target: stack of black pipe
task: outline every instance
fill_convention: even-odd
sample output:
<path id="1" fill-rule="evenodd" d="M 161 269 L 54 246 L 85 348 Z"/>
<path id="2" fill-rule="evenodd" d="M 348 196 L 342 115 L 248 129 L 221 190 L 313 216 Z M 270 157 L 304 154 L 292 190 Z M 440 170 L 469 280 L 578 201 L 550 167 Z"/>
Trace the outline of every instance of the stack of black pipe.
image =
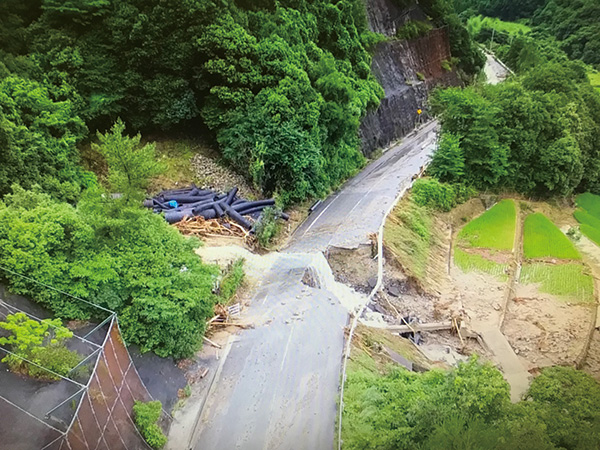
<path id="1" fill-rule="evenodd" d="M 144 206 L 151 208 L 157 213 L 164 212 L 167 222 L 174 223 L 181 221 L 186 217 L 201 216 L 207 219 L 212 219 L 227 216 L 247 229 L 251 229 L 252 225 L 244 216 L 259 216 L 264 208 L 276 204 L 273 199 L 249 201 L 237 197 L 238 187 L 234 188 L 225 195 L 211 190 L 202 190 L 193 185 L 191 187 L 177 190 L 166 190 L 161 192 L 153 198 L 144 201 Z M 281 214 L 282 218 L 286 220 L 290 217 L 285 214 Z"/>

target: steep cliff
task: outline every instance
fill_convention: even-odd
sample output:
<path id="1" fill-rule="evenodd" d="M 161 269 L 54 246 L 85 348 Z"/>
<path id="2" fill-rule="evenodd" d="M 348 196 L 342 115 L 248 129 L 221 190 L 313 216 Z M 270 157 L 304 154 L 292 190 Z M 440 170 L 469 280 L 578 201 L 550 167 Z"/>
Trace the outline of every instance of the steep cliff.
<path id="1" fill-rule="evenodd" d="M 444 28 L 438 28 L 422 37 L 407 41 L 390 39 L 378 45 L 373 56 L 372 67 L 374 74 L 384 89 L 385 96 L 377 110 L 369 112 L 363 120 L 360 129 L 363 153 L 368 156 L 376 149 L 385 147 L 395 140 L 404 136 L 414 128 L 419 118 L 417 109 L 425 109 L 429 93 L 436 85 L 457 85 L 459 81 L 455 72 L 444 69 L 442 63 L 451 59 L 450 47 L 447 33 Z M 367 0 L 367 16 L 371 30 L 391 37 L 395 35 L 398 28 L 408 20 L 423 20 L 423 14 L 418 8 L 402 9 L 396 6 L 392 0 Z"/>

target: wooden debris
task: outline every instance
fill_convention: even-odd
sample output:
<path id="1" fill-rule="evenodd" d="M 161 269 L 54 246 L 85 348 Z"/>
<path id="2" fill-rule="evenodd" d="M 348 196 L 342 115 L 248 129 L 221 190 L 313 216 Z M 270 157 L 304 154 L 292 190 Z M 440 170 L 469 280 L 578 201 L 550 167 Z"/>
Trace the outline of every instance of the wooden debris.
<path id="1" fill-rule="evenodd" d="M 454 327 L 452 321 L 446 322 L 422 323 L 413 322 L 409 325 L 392 325 L 385 327 L 389 331 L 401 333 L 407 333 L 423 331 L 429 331 L 452 330 Z"/>
<path id="2" fill-rule="evenodd" d="M 205 336 L 203 336 L 204 341 L 205 341 L 212 345 L 213 346 L 218 349 L 219 349 L 223 348 L 218 344 L 211 340 Z"/>
<path id="3" fill-rule="evenodd" d="M 245 241 L 253 242 L 254 238 L 248 231 L 238 224 L 224 217 L 216 219 L 206 219 L 201 216 L 196 216 L 192 217 L 188 217 L 181 221 L 173 224 L 182 234 L 187 235 L 201 237 L 224 237 L 242 238 Z"/>

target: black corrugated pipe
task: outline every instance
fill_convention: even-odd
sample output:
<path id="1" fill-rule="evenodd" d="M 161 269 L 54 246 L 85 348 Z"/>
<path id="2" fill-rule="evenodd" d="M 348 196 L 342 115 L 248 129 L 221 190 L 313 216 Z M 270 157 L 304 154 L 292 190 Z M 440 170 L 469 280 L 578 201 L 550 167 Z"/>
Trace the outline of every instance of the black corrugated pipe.
<path id="1" fill-rule="evenodd" d="M 217 217 L 221 218 L 224 214 L 224 212 L 221 206 L 221 203 L 217 202 L 218 203 L 214 203 L 214 210 L 216 211 Z"/>
<path id="2" fill-rule="evenodd" d="M 231 205 L 238 190 L 237 186 L 236 188 L 235 186 L 228 194 L 226 199 L 225 201 L 227 205 Z"/>
<path id="3" fill-rule="evenodd" d="M 191 210 L 184 210 L 182 211 L 170 211 L 165 213 L 165 218 L 168 223 L 171 224 L 178 222 L 182 220 L 186 217 L 190 217 L 194 215 L 193 214 Z"/>
<path id="4" fill-rule="evenodd" d="M 246 229 L 250 229 L 252 225 L 230 206 L 227 204 L 223 204 L 225 210 L 229 216 L 231 218 L 241 225 L 245 227 Z"/>
<path id="5" fill-rule="evenodd" d="M 251 208 L 260 207 L 258 206 L 264 207 L 271 206 L 275 205 L 275 200 L 273 199 L 266 199 L 264 200 L 254 201 L 242 203 L 239 204 L 234 206 L 234 210 L 241 212 L 247 209 Z"/>

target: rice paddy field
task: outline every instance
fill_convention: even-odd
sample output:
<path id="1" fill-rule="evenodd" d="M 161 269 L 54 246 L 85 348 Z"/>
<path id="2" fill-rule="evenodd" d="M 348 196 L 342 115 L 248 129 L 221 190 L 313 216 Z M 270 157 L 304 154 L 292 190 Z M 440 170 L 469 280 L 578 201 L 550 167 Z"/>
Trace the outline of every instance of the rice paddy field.
<path id="1" fill-rule="evenodd" d="M 541 213 L 535 213 L 527 216 L 524 225 L 523 249 L 524 257 L 528 259 L 543 258 L 551 258 L 575 260 L 580 260 L 581 256 L 568 237 L 566 237 L 554 223 Z"/>
<path id="2" fill-rule="evenodd" d="M 472 35 L 478 34 L 482 28 L 487 28 L 494 29 L 498 32 L 502 32 L 510 35 L 525 34 L 529 33 L 532 29 L 530 27 L 524 24 L 515 22 L 508 22 L 495 18 L 480 15 L 469 18 L 467 26 Z"/>
<path id="3" fill-rule="evenodd" d="M 592 86 L 599 91 L 600 91 L 600 72 L 593 70 L 595 71 L 589 71 L 588 73 L 588 77 Z"/>
<path id="4" fill-rule="evenodd" d="M 576 204 L 578 207 L 574 214 L 575 218 L 580 224 L 580 231 L 591 240 L 600 246 L 600 196 L 589 193 L 578 195 L 576 199 Z"/>
<path id="5" fill-rule="evenodd" d="M 540 283 L 539 291 L 558 296 L 565 300 L 582 303 L 594 302 L 594 287 L 592 278 L 587 272 L 585 266 L 576 263 L 555 265 L 542 263 L 524 264 L 521 271 L 520 282 L 523 284 Z"/>
<path id="6" fill-rule="evenodd" d="M 458 235 L 458 242 L 459 246 L 468 247 L 475 247 L 511 251 L 514 244 L 516 217 L 516 210 L 514 201 L 511 199 L 506 199 L 499 202 L 480 216 L 470 222 L 462 229 Z"/>
<path id="7" fill-rule="evenodd" d="M 464 251 L 457 247 L 454 252 L 454 262 L 462 271 L 467 272 L 476 271 L 486 273 L 494 276 L 501 281 L 507 281 L 508 277 L 506 273 L 508 268 L 508 264 L 500 264 L 476 254 L 471 254 Z"/>

